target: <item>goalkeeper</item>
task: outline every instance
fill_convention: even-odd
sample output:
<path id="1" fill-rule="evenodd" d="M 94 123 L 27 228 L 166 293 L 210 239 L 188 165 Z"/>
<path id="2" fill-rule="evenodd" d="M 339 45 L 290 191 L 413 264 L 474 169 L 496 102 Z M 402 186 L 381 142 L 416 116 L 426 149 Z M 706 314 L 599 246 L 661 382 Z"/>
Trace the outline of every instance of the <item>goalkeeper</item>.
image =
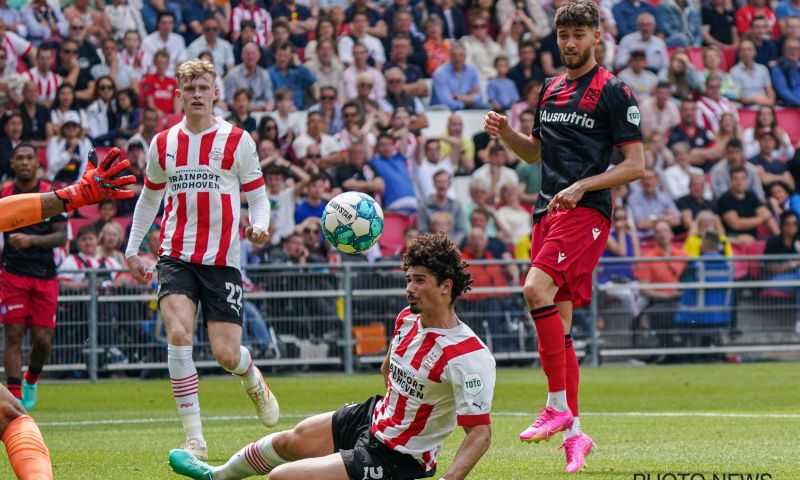
<path id="1" fill-rule="evenodd" d="M 107 199 L 118 199 L 133 198 L 134 192 L 120 188 L 135 182 L 135 176 L 116 176 L 130 166 L 127 160 L 115 161 L 120 153 L 119 148 L 113 148 L 95 169 L 96 155 L 93 150 L 88 157 L 91 163 L 78 183 L 51 192 L 14 195 L 0 200 L 0 231 L 11 230 L 38 223 L 47 218 Z M 19 402 L 6 388 L 0 385 L 0 437 L 5 445 L 11 467 L 19 479 L 30 480 L 52 480 L 53 476 L 49 453 L 38 427 Z M 34 148 L 30 143 L 21 143 L 14 148 L 12 155 L 20 148 Z"/>

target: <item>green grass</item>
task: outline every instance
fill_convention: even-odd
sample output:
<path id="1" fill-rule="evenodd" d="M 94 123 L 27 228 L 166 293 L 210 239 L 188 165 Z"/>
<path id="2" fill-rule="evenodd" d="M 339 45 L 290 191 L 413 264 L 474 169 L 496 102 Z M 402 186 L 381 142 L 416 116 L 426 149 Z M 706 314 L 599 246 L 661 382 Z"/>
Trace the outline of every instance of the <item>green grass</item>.
<path id="1" fill-rule="evenodd" d="M 712 473 L 770 473 L 773 479 L 800 479 L 800 447 L 796 441 L 800 425 L 800 365 L 789 363 L 756 364 L 584 369 L 582 373 L 582 425 L 598 444 L 585 472 L 575 478 L 600 479 L 634 479 L 634 473 L 650 473 L 653 480 L 659 472 L 700 472 L 709 480 Z M 181 443 L 182 433 L 167 379 L 148 381 L 107 381 L 94 385 L 82 383 L 44 384 L 40 387 L 40 403 L 33 415 L 41 425 L 53 459 L 55 476 L 57 480 L 118 479 L 174 479 L 165 462 L 167 452 Z M 484 479 L 563 479 L 563 453 L 555 451 L 561 439 L 539 445 L 520 444 L 516 436 L 532 419 L 531 412 L 540 407 L 545 394 L 544 376 L 539 369 L 500 370 L 493 409 L 493 446 L 469 478 Z M 250 403 L 233 377 L 201 380 L 201 401 L 206 439 L 209 443 L 212 464 L 221 463 L 242 446 L 266 433 L 255 418 Z M 308 414 L 335 409 L 346 401 L 360 401 L 383 388 L 379 375 L 327 375 L 276 377 L 269 381 L 281 402 L 283 418 L 278 428 L 288 428 Z M 464 433 L 457 431 L 449 438 L 439 462 L 439 474 L 444 473 Z M 678 416 L 628 416 L 626 412 L 679 412 L 696 415 Z M 700 411 L 760 415 L 756 417 L 700 416 Z M 0 460 L 0 479 L 14 479 L 4 455 Z"/>

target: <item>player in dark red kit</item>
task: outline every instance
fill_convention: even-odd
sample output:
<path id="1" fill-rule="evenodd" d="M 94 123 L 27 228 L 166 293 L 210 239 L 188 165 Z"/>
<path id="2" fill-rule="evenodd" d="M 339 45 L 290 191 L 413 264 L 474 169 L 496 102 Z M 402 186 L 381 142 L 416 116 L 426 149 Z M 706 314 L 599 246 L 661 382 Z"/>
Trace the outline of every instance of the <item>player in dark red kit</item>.
<path id="1" fill-rule="evenodd" d="M 490 135 L 497 136 L 522 159 L 528 163 L 543 162 L 542 188 L 534 212 L 531 258 L 532 267 L 526 279 L 523 292 L 536 326 L 541 363 L 548 380 L 547 404 L 533 424 L 519 435 L 522 440 L 537 442 L 548 439 L 563 430 L 568 473 L 575 473 L 581 469 L 594 446 L 592 439 L 581 431 L 578 413 L 579 369 L 570 334 L 573 308 L 588 305 L 591 300 L 592 273 L 606 245 L 612 208 L 610 188 L 642 178 L 644 170 L 644 158 L 638 106 L 628 87 L 595 62 L 594 50 L 601 38 L 598 7 L 593 0 L 572 0 L 557 10 L 555 20 L 560 55 L 568 73 L 547 80 L 540 95 L 533 132 L 524 134 L 511 129 L 505 116 L 490 111 L 485 118 L 485 129 Z M 625 160 L 609 170 L 613 148 L 620 148 Z"/>

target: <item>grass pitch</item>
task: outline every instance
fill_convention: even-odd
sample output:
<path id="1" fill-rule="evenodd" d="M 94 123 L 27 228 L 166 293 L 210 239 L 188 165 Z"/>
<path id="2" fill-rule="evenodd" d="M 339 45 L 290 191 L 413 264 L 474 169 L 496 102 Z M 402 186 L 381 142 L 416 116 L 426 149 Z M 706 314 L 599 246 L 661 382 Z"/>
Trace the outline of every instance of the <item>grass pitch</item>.
<path id="1" fill-rule="evenodd" d="M 696 474 L 682 478 L 698 480 L 747 480 L 791 480 L 800 479 L 800 444 L 796 441 L 800 425 L 800 363 L 762 363 L 754 364 L 582 369 L 582 426 L 599 445 L 582 474 L 571 478 L 650 480 L 678 480 L 681 473 Z M 40 403 L 32 414 L 40 425 L 51 452 L 56 480 L 115 479 L 178 479 L 166 464 L 166 453 L 184 440 L 167 379 L 147 381 L 105 381 L 95 385 L 83 383 L 43 384 L 40 388 Z M 549 444 L 520 444 L 517 434 L 530 423 L 545 397 L 545 379 L 540 369 L 500 369 L 493 408 L 493 446 L 469 478 L 479 479 L 565 479 L 563 453 L 555 449 L 561 443 L 560 433 Z M 213 465 L 222 462 L 244 445 L 267 433 L 254 416 L 251 405 L 234 378 L 202 379 L 200 391 L 205 433 Z M 347 401 L 360 401 L 383 389 L 378 373 L 349 376 L 335 374 L 270 378 L 270 384 L 281 402 L 282 420 L 278 428 L 287 429 L 309 414 L 335 409 Z M 438 474 L 444 474 L 464 433 L 458 429 L 449 439 L 440 458 Z M 0 479 L 14 479 L 5 455 L 0 458 Z"/>

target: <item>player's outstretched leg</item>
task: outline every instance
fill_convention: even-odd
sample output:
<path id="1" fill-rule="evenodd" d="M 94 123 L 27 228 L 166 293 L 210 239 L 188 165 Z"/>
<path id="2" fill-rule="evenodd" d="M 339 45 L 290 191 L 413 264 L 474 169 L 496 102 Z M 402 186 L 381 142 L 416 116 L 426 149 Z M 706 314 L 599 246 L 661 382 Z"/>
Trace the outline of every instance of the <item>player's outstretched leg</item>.
<path id="1" fill-rule="evenodd" d="M 5 445 L 11 467 L 17 478 L 24 480 L 53 480 L 52 468 L 49 453 L 38 427 L 32 418 L 28 416 L 17 399 L 10 394 L 4 387 L 0 386 L 0 436 Z"/>
<path id="2" fill-rule="evenodd" d="M 273 427 L 278 423 L 279 417 L 279 405 L 277 399 L 268 387 L 260 371 L 253 363 L 249 350 L 245 346 L 240 346 L 240 359 L 238 367 L 230 372 L 240 378 L 243 388 L 254 404 L 257 414 L 261 422 L 267 427 Z"/>

